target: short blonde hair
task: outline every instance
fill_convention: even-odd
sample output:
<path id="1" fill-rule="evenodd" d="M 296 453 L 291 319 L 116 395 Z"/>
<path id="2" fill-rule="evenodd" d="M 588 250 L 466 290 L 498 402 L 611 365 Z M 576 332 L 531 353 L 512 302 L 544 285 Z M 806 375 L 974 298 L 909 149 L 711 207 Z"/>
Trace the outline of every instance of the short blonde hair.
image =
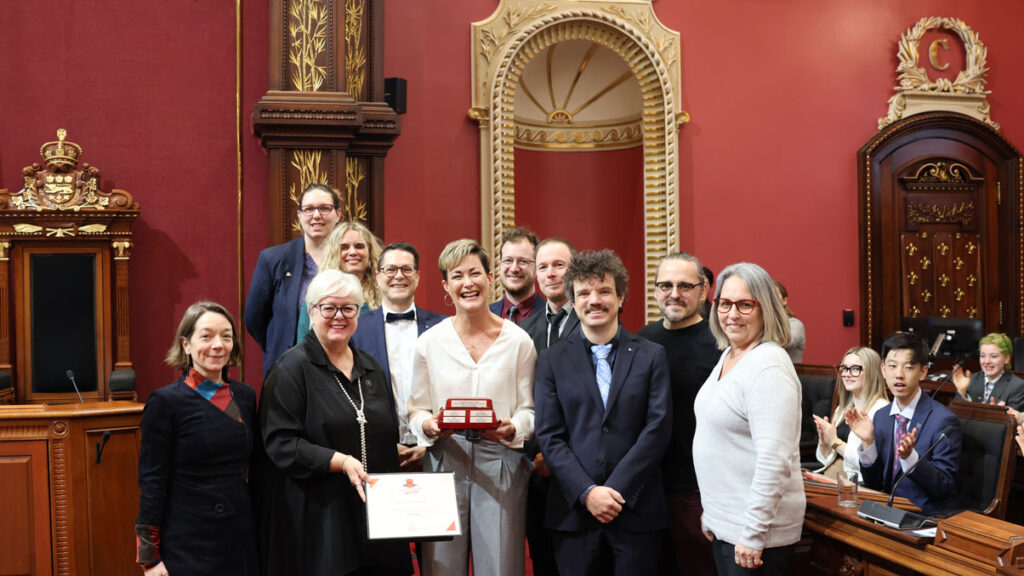
<path id="1" fill-rule="evenodd" d="M 198 321 L 206 312 L 220 314 L 228 320 L 231 328 L 232 334 L 235 339 L 226 367 L 240 365 L 242 357 L 240 339 L 233 316 L 226 308 L 216 302 L 208 301 L 198 301 L 187 308 L 181 320 L 173 343 L 165 357 L 165 364 L 183 371 L 191 365 L 191 358 L 184 350 L 183 341 L 189 340 L 193 334 Z"/>
<path id="2" fill-rule="evenodd" d="M 478 256 L 485 273 L 490 273 L 490 269 L 489 258 L 485 249 L 472 239 L 463 238 L 458 240 L 453 241 L 446 245 L 439 257 L 438 264 L 444 280 L 448 281 L 448 272 L 452 269 L 457 266 L 467 257 L 473 255 Z"/>
<path id="3" fill-rule="evenodd" d="M 317 274 L 310 283 L 307 289 L 305 301 L 308 312 L 323 299 L 331 296 L 345 298 L 351 297 L 360 306 L 364 303 L 362 287 L 357 277 L 351 274 L 335 269 L 327 269 Z"/>
<path id="4" fill-rule="evenodd" d="M 359 281 L 362 287 L 362 295 L 369 308 L 375 309 L 381 305 L 381 294 L 379 286 L 376 280 L 376 273 L 382 249 L 380 240 L 363 224 L 353 221 L 339 222 L 327 239 L 325 244 L 321 269 L 341 269 L 341 243 L 344 236 L 348 231 L 355 231 L 359 233 L 367 247 L 368 256 L 367 267 Z"/>
<path id="5" fill-rule="evenodd" d="M 789 344 L 791 337 L 789 319 L 773 280 L 769 274 L 757 264 L 746 262 L 740 262 L 729 266 L 722 271 L 717 280 L 715 295 L 716 305 L 723 287 L 729 277 L 735 276 L 744 281 L 753 298 L 757 301 L 762 314 L 763 327 L 758 342 L 773 342 L 783 347 Z M 716 306 L 712 306 L 713 313 L 711 314 L 710 327 L 720 349 L 724 350 L 730 345 L 727 337 L 721 326 Z"/>

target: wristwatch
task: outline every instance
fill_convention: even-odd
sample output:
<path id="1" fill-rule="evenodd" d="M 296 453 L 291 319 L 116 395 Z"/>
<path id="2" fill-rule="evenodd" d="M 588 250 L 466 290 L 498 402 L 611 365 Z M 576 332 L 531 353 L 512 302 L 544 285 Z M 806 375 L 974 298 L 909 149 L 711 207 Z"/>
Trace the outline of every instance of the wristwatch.
<path id="1" fill-rule="evenodd" d="M 845 445 L 845 443 L 838 439 L 831 444 L 831 448 L 832 450 L 837 452 L 839 447 Z"/>

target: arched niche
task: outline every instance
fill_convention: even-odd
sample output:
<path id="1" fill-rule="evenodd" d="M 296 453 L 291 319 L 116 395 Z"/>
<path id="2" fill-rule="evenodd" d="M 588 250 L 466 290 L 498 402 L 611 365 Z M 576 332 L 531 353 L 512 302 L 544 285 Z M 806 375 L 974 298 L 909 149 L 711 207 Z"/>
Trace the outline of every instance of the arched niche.
<path id="1" fill-rule="evenodd" d="M 523 70 L 533 57 L 552 45 L 567 40 L 588 40 L 612 50 L 628 65 L 641 89 L 643 104 L 642 122 L 644 198 L 644 285 L 633 285 L 631 294 L 644 293 L 646 317 L 653 320 L 658 313 L 651 289 L 659 260 L 679 246 L 678 181 L 678 128 L 690 118 L 679 105 L 679 35 L 659 22 L 649 1 L 598 2 L 586 0 L 563 0 L 555 3 L 536 0 L 504 0 L 488 19 L 473 24 L 473 106 L 468 114 L 479 123 L 481 170 L 481 235 L 484 246 L 495 255 L 502 230 L 515 222 L 514 146 L 515 142 L 515 97 Z"/>

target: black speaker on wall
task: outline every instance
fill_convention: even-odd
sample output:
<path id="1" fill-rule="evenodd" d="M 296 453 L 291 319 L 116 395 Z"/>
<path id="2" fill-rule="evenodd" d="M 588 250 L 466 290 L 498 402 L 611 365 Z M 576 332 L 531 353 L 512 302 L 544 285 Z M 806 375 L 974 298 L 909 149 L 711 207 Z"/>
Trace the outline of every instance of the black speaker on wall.
<path id="1" fill-rule="evenodd" d="M 406 107 L 407 81 L 403 78 L 394 77 L 392 78 L 385 78 L 385 102 L 399 114 L 405 114 L 407 110 Z"/>

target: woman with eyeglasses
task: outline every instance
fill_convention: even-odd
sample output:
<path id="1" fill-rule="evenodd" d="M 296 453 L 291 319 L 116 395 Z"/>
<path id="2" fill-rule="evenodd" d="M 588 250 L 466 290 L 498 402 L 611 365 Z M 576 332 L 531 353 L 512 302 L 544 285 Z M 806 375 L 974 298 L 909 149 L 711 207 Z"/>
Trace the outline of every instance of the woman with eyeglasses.
<path id="1" fill-rule="evenodd" d="M 344 221 L 337 226 L 325 243 L 324 262 L 324 269 L 338 269 L 353 275 L 361 282 L 364 303 L 361 309 L 361 314 L 379 307 L 381 303 L 381 291 L 376 279 L 376 273 L 382 249 L 380 241 L 366 226 L 354 221 Z"/>
<path id="2" fill-rule="evenodd" d="M 837 458 L 843 460 L 842 469 L 851 478 L 861 479 L 858 452 L 861 442 L 857 434 L 850 434 L 850 428 L 844 420 L 848 410 L 853 406 L 873 418 L 875 412 L 889 403 L 884 379 L 881 372 L 881 357 L 872 349 L 858 346 L 849 349 L 836 367 L 837 373 L 838 404 L 832 418 L 813 416 L 819 439 L 816 455 L 824 470 L 832 465 Z"/>
<path id="3" fill-rule="evenodd" d="M 334 190 L 324 184 L 312 184 L 303 191 L 298 200 L 298 217 L 303 236 L 264 250 L 260 253 L 252 278 L 246 303 L 244 319 L 248 331 L 263 351 L 263 371 L 264 377 L 277 358 L 302 338 L 308 330 L 308 323 L 300 330 L 300 317 L 304 311 L 303 301 L 308 285 L 323 265 L 325 242 L 339 220 L 340 198 Z"/>
<path id="4" fill-rule="evenodd" d="M 259 480 L 261 567 L 265 576 L 290 576 L 295 574 L 406 575 L 412 572 L 408 544 L 400 541 L 371 541 L 367 540 L 363 484 L 371 473 L 399 472 L 398 435 L 390 389 L 378 363 L 368 354 L 350 344 L 363 300 L 361 285 L 355 276 L 336 270 L 324 270 L 311 281 L 305 299 L 312 327 L 302 341 L 284 354 L 272 368 L 262 388 L 259 414 L 267 461 Z"/>
<path id="5" fill-rule="evenodd" d="M 759 265 L 739 262 L 721 271 L 715 297 L 715 311 L 711 319 L 711 329 L 723 354 L 697 395 L 695 403 L 696 427 L 693 442 L 693 457 L 703 507 L 702 530 L 711 542 L 719 575 L 761 574 L 787 575 L 794 548 L 801 535 L 805 506 L 804 488 L 800 473 L 799 441 L 801 418 L 801 391 L 799 379 L 784 348 L 790 338 L 788 317 L 771 277 Z"/>
<path id="6" fill-rule="evenodd" d="M 420 563 L 424 576 L 466 576 L 471 556 L 474 576 L 521 576 L 525 569 L 526 496 L 531 467 L 523 451 L 524 441 L 534 434 L 533 388 L 536 353 L 532 339 L 517 325 L 494 314 L 488 306 L 492 276 L 486 251 L 473 240 L 463 239 L 448 243 L 439 258 L 444 288 L 454 305 L 456 314 L 423 333 L 417 341 L 413 373 L 417 376 L 408 406 L 410 429 L 417 434 L 420 444 L 428 446 L 425 469 L 432 472 L 454 472 L 462 535 L 446 542 L 425 542 Z M 490 398 L 499 425 L 494 429 L 479 432 L 443 430 L 439 427 L 436 411 L 451 398 Z"/>

